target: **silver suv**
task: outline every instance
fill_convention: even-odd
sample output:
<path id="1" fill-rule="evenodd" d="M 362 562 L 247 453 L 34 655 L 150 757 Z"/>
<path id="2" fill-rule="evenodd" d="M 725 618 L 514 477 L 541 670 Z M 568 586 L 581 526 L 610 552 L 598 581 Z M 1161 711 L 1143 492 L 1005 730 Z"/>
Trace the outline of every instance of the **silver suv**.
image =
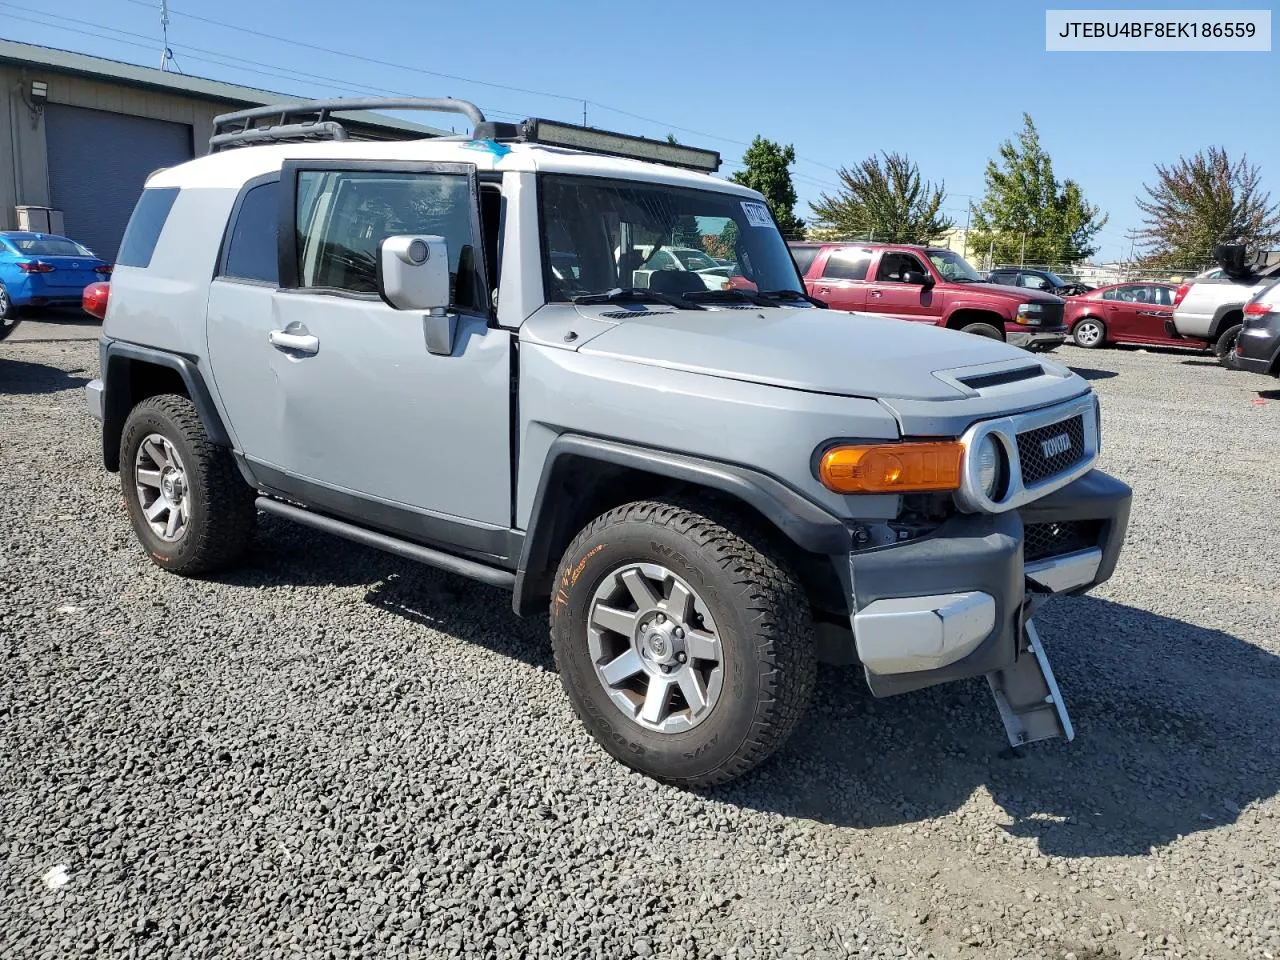
<path id="1" fill-rule="evenodd" d="M 1112 575 L 1128 522 L 1130 488 L 1096 469 L 1100 409 L 1088 383 L 1057 363 L 981 337 L 828 309 L 810 298 L 762 195 L 714 176 L 720 156 L 708 151 L 540 120 L 495 125 L 462 100 L 309 103 L 219 117 L 208 156 L 153 174 L 136 206 L 113 274 L 101 346 L 101 378 L 87 386 L 90 409 L 101 420 L 105 468 L 119 473 L 131 523 L 146 553 L 165 570 L 194 576 L 234 562 L 250 544 L 260 510 L 509 590 L 515 614 L 546 614 L 563 685 L 581 720 L 609 754 L 657 779 L 695 786 L 725 782 L 755 767 L 782 743 L 807 705 L 818 659 L 859 663 L 878 697 L 985 675 L 1013 744 L 1073 733 L 1030 616 L 1046 596 L 1084 592 Z M 396 107 L 461 112 L 475 125 L 472 135 L 394 142 L 348 140 L 340 111 Z M 700 234 L 733 243 L 739 277 L 717 290 L 689 270 L 640 271 L 657 250 Z"/>
<path id="2" fill-rule="evenodd" d="M 1245 261 L 1245 247 L 1238 244 L 1223 244 L 1214 248 L 1214 255 L 1221 267 L 1202 274 L 1180 286 L 1175 294 L 1172 324 L 1175 333 L 1182 338 L 1202 343 L 1210 347 L 1224 366 L 1237 367 L 1235 348 L 1244 321 L 1243 306 L 1273 281 L 1280 278 L 1280 264 L 1260 268 Z"/>

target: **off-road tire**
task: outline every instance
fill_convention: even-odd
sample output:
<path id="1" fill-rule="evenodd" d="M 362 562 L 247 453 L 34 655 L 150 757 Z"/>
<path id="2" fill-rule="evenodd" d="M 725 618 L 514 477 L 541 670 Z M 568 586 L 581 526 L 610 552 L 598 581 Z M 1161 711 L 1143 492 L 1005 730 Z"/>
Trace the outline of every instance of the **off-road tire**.
<path id="1" fill-rule="evenodd" d="M 132 410 L 121 433 L 120 470 L 122 492 L 135 534 L 153 561 L 166 570 L 186 576 L 205 574 L 225 567 L 239 558 L 251 542 L 256 522 L 255 493 L 244 481 L 228 450 L 210 442 L 194 406 L 188 397 L 167 393 L 145 399 Z M 148 435 L 158 434 L 174 445 L 184 464 L 190 495 L 190 515 L 185 533 L 175 542 L 166 542 L 154 532 L 144 516 L 135 481 L 135 463 L 139 447 Z"/>
<path id="2" fill-rule="evenodd" d="M 689 787 L 710 787 L 738 778 L 769 758 L 786 739 L 807 707 L 814 683 L 816 665 L 814 635 L 807 595 L 788 565 L 745 517 L 709 504 L 672 499 L 635 502 L 613 509 L 591 522 L 567 548 L 559 566 L 550 619 L 552 643 L 561 680 L 575 712 L 596 740 L 617 760 L 657 780 Z M 613 703 L 596 675 L 588 645 L 587 629 L 591 598 L 604 579 L 631 562 L 659 563 L 684 578 L 700 595 L 719 627 L 725 675 L 719 698 L 699 725 L 677 734 L 647 730 Z"/>
<path id="3" fill-rule="evenodd" d="M 0 281 L 0 341 L 6 339 L 17 326 L 20 318 L 18 308 L 13 302 L 4 284 Z"/>
<path id="4" fill-rule="evenodd" d="M 974 335 L 1002 341 L 1005 339 L 1003 333 L 993 325 L 987 323 L 978 322 L 968 324 L 961 328 L 961 332 L 968 333 Z"/>
<path id="5" fill-rule="evenodd" d="M 1242 323 L 1236 323 L 1227 328 L 1214 344 L 1213 352 L 1223 367 L 1232 370 L 1240 370 L 1234 351 L 1237 339 L 1242 329 Z"/>
<path id="6" fill-rule="evenodd" d="M 1072 341 L 1076 346 L 1087 349 L 1098 349 L 1106 344 L 1106 324 L 1101 320 L 1094 317 L 1083 317 L 1072 326 L 1071 333 Z M 1080 330 L 1087 329 L 1090 324 L 1099 330 L 1099 335 L 1094 339 L 1090 340 L 1087 336 L 1082 336 Z"/>

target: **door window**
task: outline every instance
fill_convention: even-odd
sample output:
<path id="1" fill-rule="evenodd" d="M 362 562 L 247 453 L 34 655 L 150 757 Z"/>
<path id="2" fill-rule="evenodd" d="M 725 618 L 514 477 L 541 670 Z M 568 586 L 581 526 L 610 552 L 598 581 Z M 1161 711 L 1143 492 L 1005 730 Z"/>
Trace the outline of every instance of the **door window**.
<path id="1" fill-rule="evenodd" d="M 824 267 L 823 278 L 860 281 L 865 280 L 871 260 L 871 250 L 849 248 L 832 251 Z"/>
<path id="2" fill-rule="evenodd" d="M 904 278 L 906 273 L 913 272 L 927 275 L 927 271 L 918 258 L 911 254 L 894 252 L 890 252 L 882 255 L 880 263 L 876 276 L 876 281 L 899 282 L 905 282 Z"/>
<path id="3" fill-rule="evenodd" d="M 1018 285 L 1027 288 L 1041 290 L 1045 289 L 1050 285 L 1046 279 L 1035 274 L 1023 273 L 1019 275 Z"/>
<path id="4" fill-rule="evenodd" d="M 1174 289 L 1164 286 L 1152 286 L 1153 296 L 1153 303 L 1163 306 L 1173 306 Z"/>
<path id="5" fill-rule="evenodd" d="M 478 307 L 480 259 L 475 233 L 470 180 L 465 174 L 303 170 L 298 173 L 297 224 L 297 274 L 299 287 L 329 289 L 364 294 L 377 293 L 377 250 L 381 240 L 394 235 L 438 235 L 448 241 L 452 304 L 465 307 Z"/>
<path id="6" fill-rule="evenodd" d="M 256 186 L 247 191 L 242 200 L 228 239 L 225 261 L 219 275 L 229 278 L 278 284 L 278 263 L 279 183 L 274 181 Z"/>

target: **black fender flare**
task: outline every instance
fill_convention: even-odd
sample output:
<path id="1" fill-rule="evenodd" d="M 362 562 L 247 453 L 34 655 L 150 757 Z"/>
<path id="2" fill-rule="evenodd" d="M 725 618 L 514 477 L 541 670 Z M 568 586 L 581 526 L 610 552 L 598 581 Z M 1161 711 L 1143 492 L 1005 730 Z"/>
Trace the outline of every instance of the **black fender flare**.
<path id="1" fill-rule="evenodd" d="M 100 347 L 100 366 L 103 382 L 103 458 L 106 469 L 112 472 L 119 471 L 119 445 L 124 425 L 132 409 L 132 361 L 171 370 L 177 373 L 194 405 L 210 442 L 230 449 L 232 444 L 200 369 L 193 359 L 181 354 L 104 338 Z"/>
<path id="2" fill-rule="evenodd" d="M 1208 333 L 1208 339 L 1212 342 L 1216 342 L 1221 335 L 1224 328 L 1223 321 L 1228 314 L 1235 313 L 1243 313 L 1244 302 L 1221 305 L 1215 309 Z"/>
<path id="3" fill-rule="evenodd" d="M 556 505 L 551 494 L 564 472 L 588 462 L 631 469 L 662 478 L 695 484 L 728 495 L 755 509 L 798 547 L 807 553 L 829 555 L 847 553 L 851 547 L 851 532 L 846 523 L 772 476 L 738 465 L 580 435 L 564 434 L 553 440 L 544 462 L 518 564 L 512 607 L 521 616 L 536 612 L 542 600 L 549 598 L 551 582 L 560 559 L 554 545 L 564 541 L 566 519 L 572 515 L 572 504 Z M 578 531 L 568 531 L 570 539 Z"/>

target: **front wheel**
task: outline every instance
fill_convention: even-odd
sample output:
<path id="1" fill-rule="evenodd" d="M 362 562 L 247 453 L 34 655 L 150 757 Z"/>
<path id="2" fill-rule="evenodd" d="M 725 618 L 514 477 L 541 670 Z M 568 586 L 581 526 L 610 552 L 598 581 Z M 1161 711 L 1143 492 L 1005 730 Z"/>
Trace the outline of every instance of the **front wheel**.
<path id="1" fill-rule="evenodd" d="M 552 643 L 563 685 L 575 711 L 594 738 L 615 758 L 654 779 L 704 788 L 738 778 L 766 760 L 785 740 L 807 706 L 816 674 L 813 632 L 806 593 L 786 565 L 738 516 L 696 505 L 645 500 L 619 507 L 594 520 L 570 545 L 561 561 L 551 612 Z"/>
<path id="2" fill-rule="evenodd" d="M 1238 370 L 1239 366 L 1235 354 L 1235 348 L 1237 340 L 1242 329 L 1242 324 L 1235 324 L 1224 331 L 1215 344 L 1213 350 L 1220 363 L 1228 369 Z"/>
<path id="3" fill-rule="evenodd" d="M 978 322 L 979 323 L 971 323 L 961 328 L 961 331 L 967 333 L 992 339 L 1001 340 L 1005 339 L 1002 332 L 994 326 L 990 324 Z"/>
<path id="4" fill-rule="evenodd" d="M 1087 317 L 1077 322 L 1073 327 L 1071 333 L 1073 341 L 1076 345 L 1085 348 L 1096 348 L 1101 346 L 1105 343 L 1106 333 L 1105 327 L 1102 321 L 1091 317 Z"/>

